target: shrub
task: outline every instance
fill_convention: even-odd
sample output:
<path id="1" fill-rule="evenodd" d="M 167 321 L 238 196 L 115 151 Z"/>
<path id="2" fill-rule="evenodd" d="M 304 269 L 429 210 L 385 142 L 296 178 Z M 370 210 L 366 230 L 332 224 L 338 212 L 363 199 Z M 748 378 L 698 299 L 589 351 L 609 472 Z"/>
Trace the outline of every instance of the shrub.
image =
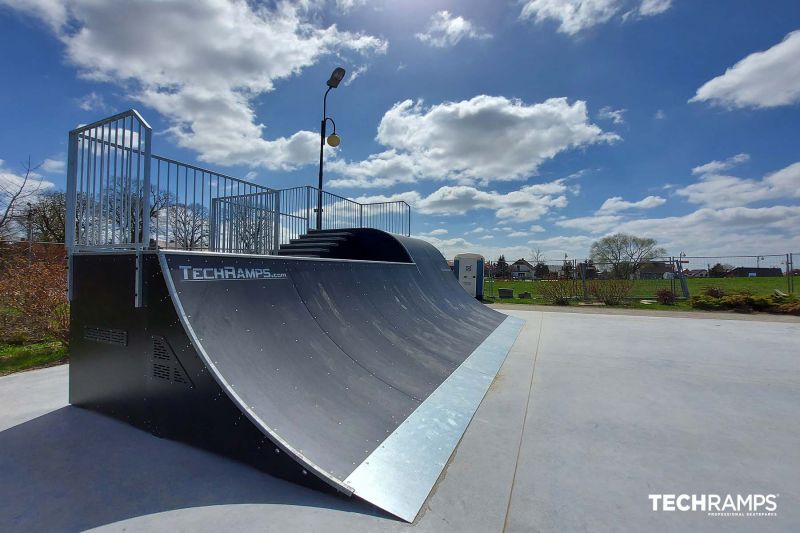
<path id="1" fill-rule="evenodd" d="M 593 297 L 607 305 L 618 305 L 624 303 L 629 296 L 634 286 L 634 281 L 627 279 L 610 279 L 608 280 L 598 280 L 592 281 L 589 285 L 589 292 Z"/>
<path id="2" fill-rule="evenodd" d="M 29 264 L 25 259 L 13 259 L 6 263 L 0 276 L 0 341 L 18 343 L 40 341 L 50 337 L 67 343 L 69 332 L 69 309 L 66 294 L 66 275 L 65 266 L 62 261 L 36 260 Z"/>
<path id="3" fill-rule="evenodd" d="M 656 291 L 656 297 L 657 301 L 661 304 L 668 305 L 672 305 L 676 302 L 676 297 L 675 293 L 671 290 L 666 288 L 661 288 Z"/>
<path id="4" fill-rule="evenodd" d="M 714 298 L 719 298 L 724 297 L 726 293 L 722 288 L 713 286 L 703 288 L 702 295 Z"/>
<path id="5" fill-rule="evenodd" d="M 559 305 L 568 305 L 572 299 L 576 298 L 577 294 L 577 280 L 563 279 L 562 280 L 542 281 L 539 282 L 539 291 L 542 297 L 546 302 Z"/>

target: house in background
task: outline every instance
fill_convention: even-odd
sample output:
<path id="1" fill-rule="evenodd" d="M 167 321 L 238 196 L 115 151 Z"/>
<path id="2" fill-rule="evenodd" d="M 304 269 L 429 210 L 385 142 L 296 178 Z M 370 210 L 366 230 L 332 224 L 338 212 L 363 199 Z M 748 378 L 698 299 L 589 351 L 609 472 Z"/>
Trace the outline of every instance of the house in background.
<path id="1" fill-rule="evenodd" d="M 675 270 L 673 265 L 666 261 L 649 261 L 641 264 L 636 276 L 639 279 L 664 279 L 664 274 L 674 274 Z"/>
<path id="2" fill-rule="evenodd" d="M 707 269 L 687 269 L 683 272 L 686 277 L 691 278 L 708 278 L 709 274 Z"/>
<path id="3" fill-rule="evenodd" d="M 737 267 L 727 271 L 725 274 L 726 277 L 782 277 L 783 275 L 781 268 L 775 267 Z"/>
<path id="4" fill-rule="evenodd" d="M 523 258 L 520 258 L 513 263 L 510 267 L 511 275 L 513 279 L 534 279 L 534 267 L 527 261 Z"/>

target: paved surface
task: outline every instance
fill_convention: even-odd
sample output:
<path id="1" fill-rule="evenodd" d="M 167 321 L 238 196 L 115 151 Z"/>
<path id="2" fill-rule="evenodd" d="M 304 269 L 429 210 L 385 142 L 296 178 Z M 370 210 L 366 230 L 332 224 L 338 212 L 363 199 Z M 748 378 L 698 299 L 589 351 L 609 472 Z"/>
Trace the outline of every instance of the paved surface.
<path id="1" fill-rule="evenodd" d="M 515 311 L 508 312 L 528 321 L 417 522 L 408 526 L 362 504 L 325 495 L 286 483 L 229 460 L 139 431 L 116 421 L 66 405 L 67 367 L 53 368 L 0 378 L 0 531 L 71 531 L 95 528 L 110 531 L 407 531 L 799 531 L 800 523 L 800 328 L 797 324 Z M 778 493 L 776 518 L 710 517 L 701 512 L 652 512 L 647 495 L 656 493 L 725 494 Z"/>

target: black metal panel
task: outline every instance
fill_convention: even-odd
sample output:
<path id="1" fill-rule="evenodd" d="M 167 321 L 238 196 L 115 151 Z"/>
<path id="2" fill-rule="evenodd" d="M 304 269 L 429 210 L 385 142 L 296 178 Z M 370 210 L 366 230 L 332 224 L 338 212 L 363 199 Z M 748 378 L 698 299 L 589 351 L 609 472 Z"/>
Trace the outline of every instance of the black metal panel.
<path id="1" fill-rule="evenodd" d="M 229 386 L 256 416 L 299 453 L 331 475 L 343 480 L 389 434 L 416 408 L 419 402 L 376 378 L 345 353 L 318 325 L 298 294 L 288 269 L 289 260 L 236 256 L 216 256 L 167 253 L 166 258 L 179 300 L 197 339 Z M 255 269 L 270 273 L 271 278 L 215 278 L 229 273 L 245 275 Z M 335 268 L 335 264 L 328 263 L 322 269 Z"/>
<path id="2" fill-rule="evenodd" d="M 175 252 L 143 254 L 143 308 L 134 307 L 135 254 L 79 255 L 73 256 L 74 298 L 72 309 L 72 365 L 70 371 L 70 402 L 117 417 L 157 434 L 223 453 L 285 478 L 322 489 L 337 486 L 444 381 L 505 318 L 471 299 L 456 282 L 440 253 L 429 244 L 413 239 L 399 238 L 374 230 L 347 230 L 344 253 L 352 257 L 390 259 L 397 262 L 338 261 Z"/>

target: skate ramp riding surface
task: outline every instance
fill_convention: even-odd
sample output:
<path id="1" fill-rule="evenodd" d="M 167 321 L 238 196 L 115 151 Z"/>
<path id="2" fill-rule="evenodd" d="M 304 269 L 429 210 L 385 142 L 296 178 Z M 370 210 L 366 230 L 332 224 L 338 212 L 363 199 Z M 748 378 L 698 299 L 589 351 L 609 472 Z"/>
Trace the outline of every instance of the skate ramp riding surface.
<path id="1" fill-rule="evenodd" d="M 308 475 L 315 475 L 345 494 L 356 495 L 405 520 L 413 521 L 448 460 L 520 330 L 521 321 L 486 308 L 463 291 L 439 252 L 426 242 L 386 235 L 400 241 L 413 262 L 294 258 L 162 251 L 158 256 L 175 308 L 197 352 L 221 388 L 277 447 L 264 453 L 288 453 Z"/>

